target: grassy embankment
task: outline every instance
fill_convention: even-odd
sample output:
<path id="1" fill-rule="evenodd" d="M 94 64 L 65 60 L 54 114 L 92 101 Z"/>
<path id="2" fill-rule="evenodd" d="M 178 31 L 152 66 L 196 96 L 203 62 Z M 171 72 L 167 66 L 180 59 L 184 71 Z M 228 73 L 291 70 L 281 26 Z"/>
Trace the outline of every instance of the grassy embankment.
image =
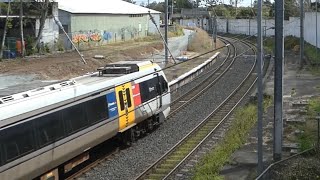
<path id="1" fill-rule="evenodd" d="M 234 120 L 230 128 L 227 132 L 223 141 L 218 144 L 218 146 L 205 156 L 196 167 L 193 180 L 213 179 L 211 180 L 218 179 L 223 179 L 219 176 L 219 172 L 226 163 L 228 163 L 230 157 L 232 153 L 241 147 L 245 142 L 251 130 L 255 125 L 257 120 L 257 106 L 255 103 L 251 103 L 246 106 L 237 109 L 234 116 Z M 271 97 L 265 97 L 264 102 L 264 107 L 265 109 L 271 105 L 272 101 Z"/>
<path id="2" fill-rule="evenodd" d="M 318 49 L 318 58 L 316 51 L 317 51 L 316 47 L 306 42 L 305 43 L 305 48 L 304 53 L 307 61 L 309 65 L 308 67 L 309 69 L 313 74 L 320 75 L 320 57 L 319 59 L 320 53 L 320 49 Z M 296 53 L 300 53 L 299 52 L 300 39 L 292 36 L 289 36 L 284 39 L 284 46 L 285 50 L 292 50 L 296 52 Z M 264 41 L 264 43 L 265 47 L 269 53 L 273 51 L 274 49 L 274 40 L 273 38 L 269 38 Z"/>
<path id="3" fill-rule="evenodd" d="M 296 128 L 300 129 L 303 133 L 302 134 L 298 136 L 298 142 L 300 145 L 300 151 L 304 151 L 304 150 L 312 148 L 317 142 L 317 130 L 318 132 L 317 125 L 316 116 L 318 116 L 317 113 L 320 113 L 320 97 L 319 97 L 312 99 L 309 103 L 307 110 L 307 114 L 306 123 Z"/>
<path id="4" fill-rule="evenodd" d="M 192 42 L 189 42 L 187 49 L 189 51 L 199 52 L 201 53 L 206 52 L 210 50 L 212 50 L 212 40 L 210 36 L 209 36 L 207 32 L 199 28 L 191 28 L 191 29 L 196 31 L 195 35 L 194 36 L 191 41 Z"/>

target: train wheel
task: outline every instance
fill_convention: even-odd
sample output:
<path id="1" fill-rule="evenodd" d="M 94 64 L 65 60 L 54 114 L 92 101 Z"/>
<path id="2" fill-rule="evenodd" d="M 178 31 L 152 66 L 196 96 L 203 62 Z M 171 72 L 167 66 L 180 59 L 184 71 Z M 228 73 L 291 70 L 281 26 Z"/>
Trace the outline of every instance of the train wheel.
<path id="1" fill-rule="evenodd" d="M 135 135 L 134 130 L 135 129 L 131 128 L 130 129 L 124 132 L 123 131 L 122 137 L 122 141 L 124 146 L 131 146 L 132 144 L 135 140 Z"/>
<path id="2" fill-rule="evenodd" d="M 152 126 L 154 126 L 153 123 L 153 118 L 152 120 L 151 118 L 147 120 L 147 130 L 148 132 L 152 132 L 152 131 L 154 127 Z"/>

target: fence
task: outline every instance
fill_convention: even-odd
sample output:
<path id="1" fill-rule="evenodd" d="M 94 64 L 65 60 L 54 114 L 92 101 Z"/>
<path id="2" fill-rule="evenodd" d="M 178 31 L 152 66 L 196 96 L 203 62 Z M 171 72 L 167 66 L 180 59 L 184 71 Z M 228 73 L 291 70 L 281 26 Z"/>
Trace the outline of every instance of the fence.
<path id="1" fill-rule="evenodd" d="M 257 36 L 257 23 L 256 19 L 221 19 L 217 18 L 217 31 L 221 33 L 242 34 L 246 35 L 250 35 Z M 316 12 L 306 12 L 305 15 L 304 27 L 305 27 L 304 31 L 305 41 L 315 46 L 318 42 L 317 47 L 320 47 L 320 14 L 318 11 L 318 18 L 316 23 Z M 290 17 L 289 20 L 284 20 L 284 36 L 291 36 L 300 37 L 300 17 Z M 210 24 L 207 19 L 200 20 L 197 18 L 192 19 L 186 19 L 180 20 L 180 25 L 191 26 L 196 26 L 201 27 L 206 30 L 211 29 Z M 262 24 L 265 36 L 274 36 L 276 31 L 272 28 L 275 26 L 275 19 L 266 19 L 268 20 L 263 20 Z M 318 30 L 317 41 L 316 41 L 316 28 Z"/>

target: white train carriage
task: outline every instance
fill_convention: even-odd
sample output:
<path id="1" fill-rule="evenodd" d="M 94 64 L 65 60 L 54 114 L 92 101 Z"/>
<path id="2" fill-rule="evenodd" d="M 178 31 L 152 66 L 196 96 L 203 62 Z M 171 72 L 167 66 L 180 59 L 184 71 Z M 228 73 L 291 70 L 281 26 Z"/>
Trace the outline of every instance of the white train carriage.
<path id="1" fill-rule="evenodd" d="M 100 69 L 98 72 L 79 77 L 60 83 L 5 97 L 0 98 L 0 179 L 30 179 L 41 176 L 41 179 L 58 178 L 58 166 L 75 157 L 81 155 L 74 164 L 64 166 L 64 172 L 67 172 L 69 168 L 89 158 L 85 152 L 96 145 L 112 137 L 119 135 L 129 142 L 132 135 L 136 135 L 155 125 L 160 123 L 168 116 L 170 109 L 170 93 L 166 77 L 158 65 L 149 61 L 127 61 L 110 64 Z"/>

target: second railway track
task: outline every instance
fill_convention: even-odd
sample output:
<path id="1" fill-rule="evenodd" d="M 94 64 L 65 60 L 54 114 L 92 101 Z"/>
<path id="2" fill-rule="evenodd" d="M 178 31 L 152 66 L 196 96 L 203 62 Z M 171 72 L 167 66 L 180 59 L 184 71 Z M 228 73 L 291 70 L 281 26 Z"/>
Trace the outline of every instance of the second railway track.
<path id="1" fill-rule="evenodd" d="M 197 126 L 188 134 L 174 146 L 165 154 L 146 170 L 135 179 L 165 179 L 169 178 L 190 155 L 197 150 L 198 147 L 212 134 L 217 131 L 218 128 L 224 121 L 247 94 L 250 90 L 256 81 L 256 76 L 252 73 L 254 72 L 255 62 L 244 79 L 234 91 L 211 113 Z M 251 44 L 249 47 L 253 49 Z"/>
<path id="2" fill-rule="evenodd" d="M 199 124 L 195 118 L 196 116 L 201 117 L 202 115 L 196 113 L 192 115 L 188 108 L 181 108 L 181 111 L 161 126 L 158 130 L 136 142 L 133 147 L 122 150 L 106 162 L 99 163 L 98 167 L 94 167 L 91 171 L 79 177 L 91 179 L 131 179 L 144 170 L 158 158 L 171 148 L 174 144 L 183 138 L 188 132 Z M 222 94 L 231 93 L 230 87 L 234 88 L 241 80 L 239 81 L 241 74 L 249 70 L 242 70 L 247 68 L 249 64 L 238 61 L 235 61 L 235 65 L 231 67 L 225 76 L 214 85 L 211 88 L 217 89 L 217 87 L 225 87 L 224 93 L 215 95 L 209 98 L 205 104 L 201 104 L 200 110 L 202 106 L 208 108 L 207 102 L 210 102 L 213 97 L 217 96 L 218 99 L 213 100 L 216 102 L 222 102 L 222 97 L 227 97 Z M 200 107 L 193 107 L 200 97 L 190 102 L 193 110 L 198 109 Z M 239 74 L 233 78 L 234 84 L 226 85 L 226 84 L 230 78 L 236 74 Z M 205 79 L 209 74 L 217 69 L 212 68 L 205 71 L 206 75 Z M 181 119 L 181 116 L 188 117 L 188 120 Z M 210 105 L 211 107 L 217 109 L 217 105 Z M 194 87 L 194 82 L 189 84 Z M 201 77 L 195 81 L 201 81 Z M 215 67 L 220 65 L 218 62 Z M 208 110 L 202 109 L 203 112 Z M 233 57 L 229 57 L 231 60 Z M 208 114 L 207 112 L 202 114 Z"/>

